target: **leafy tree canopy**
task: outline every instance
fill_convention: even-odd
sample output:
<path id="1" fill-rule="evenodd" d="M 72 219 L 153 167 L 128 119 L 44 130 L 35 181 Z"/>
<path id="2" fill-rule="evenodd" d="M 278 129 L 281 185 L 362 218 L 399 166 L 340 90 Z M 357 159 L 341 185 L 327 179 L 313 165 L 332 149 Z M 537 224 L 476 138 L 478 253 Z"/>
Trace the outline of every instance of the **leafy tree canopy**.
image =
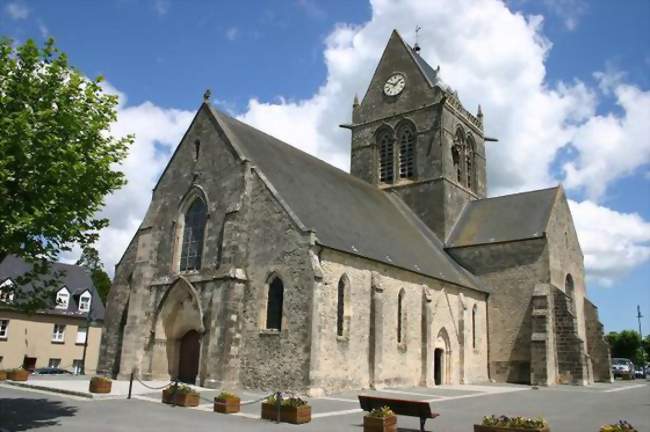
<path id="1" fill-rule="evenodd" d="M 620 332 L 609 332 L 606 337 L 609 343 L 612 357 L 625 358 L 630 359 L 635 365 L 639 365 L 643 364 L 642 340 L 638 332 L 633 330 L 624 330 Z"/>
<path id="2" fill-rule="evenodd" d="M 18 255 L 34 265 L 34 269 L 22 282 L 36 281 L 47 272 L 47 263 L 56 260 L 60 252 L 68 250 L 75 242 L 83 248 L 94 243 L 100 230 L 108 225 L 108 219 L 96 217 L 104 202 L 105 196 L 126 184 L 124 174 L 113 168 L 126 157 L 128 148 L 133 140 L 132 136 L 117 138 L 110 134 L 109 127 L 116 119 L 117 96 L 104 93 L 100 84 L 103 78 L 88 79 L 68 64 L 67 56 L 56 48 L 51 38 L 40 48 L 32 39 L 16 47 L 10 39 L 1 39 L 0 44 L 0 165 L 0 261 L 10 254 Z M 40 278 L 43 285 L 51 285 L 53 281 Z"/>
<path id="3" fill-rule="evenodd" d="M 90 274 L 94 285 L 104 304 L 111 286 L 111 281 L 109 276 L 104 270 L 97 250 L 91 246 L 88 246 L 83 249 L 81 256 L 75 264 L 85 268 Z"/>

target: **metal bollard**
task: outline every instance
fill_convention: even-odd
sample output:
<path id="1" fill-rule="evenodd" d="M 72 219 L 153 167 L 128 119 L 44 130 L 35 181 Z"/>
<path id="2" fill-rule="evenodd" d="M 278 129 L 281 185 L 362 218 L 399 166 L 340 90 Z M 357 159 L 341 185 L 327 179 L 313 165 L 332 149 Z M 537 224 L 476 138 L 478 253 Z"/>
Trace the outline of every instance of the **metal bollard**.
<path id="1" fill-rule="evenodd" d="M 131 399 L 132 393 L 132 388 L 134 377 L 134 371 L 133 369 L 130 375 L 130 381 L 129 386 L 128 395 L 127 399 Z"/>
<path id="2" fill-rule="evenodd" d="M 276 392 L 276 423 L 280 423 L 281 419 L 281 409 L 282 397 L 282 393 L 280 392 Z"/>

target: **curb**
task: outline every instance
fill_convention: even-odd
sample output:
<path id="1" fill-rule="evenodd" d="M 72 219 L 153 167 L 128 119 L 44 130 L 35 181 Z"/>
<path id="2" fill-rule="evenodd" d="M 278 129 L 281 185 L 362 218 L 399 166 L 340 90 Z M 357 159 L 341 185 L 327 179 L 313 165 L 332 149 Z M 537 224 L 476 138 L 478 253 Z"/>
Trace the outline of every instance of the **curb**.
<path id="1" fill-rule="evenodd" d="M 64 394 L 91 399 L 96 399 L 92 393 L 56 388 L 45 386 L 24 383 L 6 380 L 2 383 L 12 386 L 21 388 L 32 389 L 49 392 L 53 393 Z"/>

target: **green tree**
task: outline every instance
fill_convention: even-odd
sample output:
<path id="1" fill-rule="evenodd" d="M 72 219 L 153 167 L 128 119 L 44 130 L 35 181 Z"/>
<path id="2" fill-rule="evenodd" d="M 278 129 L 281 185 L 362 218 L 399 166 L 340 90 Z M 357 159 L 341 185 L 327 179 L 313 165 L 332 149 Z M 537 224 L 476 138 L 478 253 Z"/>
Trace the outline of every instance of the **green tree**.
<path id="1" fill-rule="evenodd" d="M 85 268 L 89 272 L 94 285 L 103 302 L 105 302 L 111 286 L 111 281 L 109 276 L 104 270 L 103 266 L 99 257 L 98 251 L 93 246 L 88 246 L 84 248 L 80 257 L 76 264 Z"/>
<path id="2" fill-rule="evenodd" d="M 606 337 L 610 345 L 611 355 L 613 357 L 626 358 L 631 360 L 636 364 L 642 364 L 641 338 L 638 332 L 633 330 L 624 330 L 619 333 L 615 332 L 610 332 Z"/>
<path id="3" fill-rule="evenodd" d="M 19 285 L 27 283 L 52 288 L 55 281 L 48 275 L 49 263 L 56 260 L 60 252 L 68 250 L 75 242 L 83 248 L 94 243 L 100 230 L 108 225 L 108 219 L 96 217 L 104 202 L 105 196 L 126 184 L 124 174 L 114 168 L 126 155 L 133 136 L 117 138 L 109 133 L 110 126 L 116 119 L 117 96 L 104 93 L 100 84 L 103 78 L 88 79 L 68 64 L 67 56 L 56 48 L 51 38 L 41 48 L 31 39 L 16 48 L 10 39 L 1 39 L 0 44 L 0 170 L 0 261 L 10 254 L 17 255 L 34 265 L 33 270 L 18 281 Z M 16 290 L 17 307 L 37 308 L 44 300 L 33 297 L 20 301 L 20 290 Z M 52 295 L 44 290 L 37 290 L 46 298 Z"/>

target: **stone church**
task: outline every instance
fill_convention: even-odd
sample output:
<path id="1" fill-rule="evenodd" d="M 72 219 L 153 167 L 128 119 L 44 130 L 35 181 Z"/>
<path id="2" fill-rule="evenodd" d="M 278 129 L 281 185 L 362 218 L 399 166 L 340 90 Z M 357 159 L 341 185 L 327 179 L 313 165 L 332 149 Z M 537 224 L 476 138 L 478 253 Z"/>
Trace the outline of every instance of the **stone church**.
<path id="1" fill-rule="evenodd" d="M 585 384 L 610 379 L 609 352 L 595 306 L 585 296 L 583 257 L 562 186 L 487 199 L 484 118 L 480 108 L 475 116 L 463 107 L 456 92 L 442 82 L 438 73 L 396 32 L 392 33 L 363 100 L 354 99 L 351 124 L 341 125 L 351 131 L 351 174 L 341 171 L 214 108 L 206 98 L 155 186 L 147 213 L 117 266 L 108 302 L 99 369 L 122 378 L 134 371 L 142 379 L 176 379 L 209 387 L 243 387 L 305 391 L 315 395 L 345 389 L 435 385 L 494 381 L 549 385 L 559 383 Z"/>

